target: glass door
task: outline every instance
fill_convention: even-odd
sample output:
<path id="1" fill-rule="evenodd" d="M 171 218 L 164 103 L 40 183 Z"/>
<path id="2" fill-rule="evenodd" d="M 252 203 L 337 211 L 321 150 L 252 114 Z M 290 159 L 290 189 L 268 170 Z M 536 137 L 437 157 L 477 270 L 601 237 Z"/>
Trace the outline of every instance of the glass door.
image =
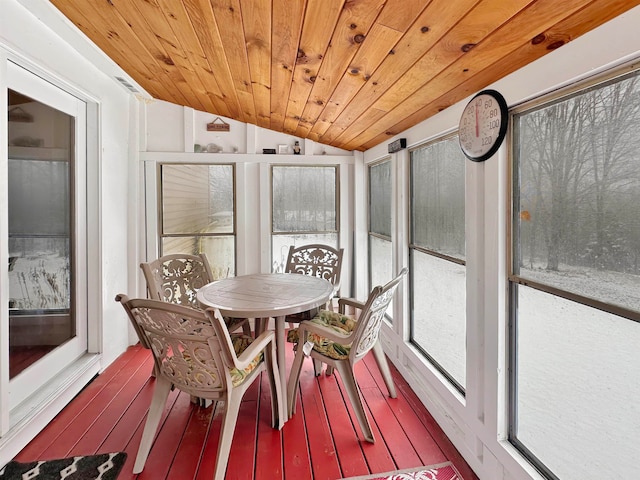
<path id="1" fill-rule="evenodd" d="M 85 230 L 86 104 L 63 90 L 13 63 L 8 63 L 8 149 L 7 178 L 0 187 L 6 189 L 8 201 L 6 214 L 8 219 L 8 270 L 9 296 L 3 303 L 9 307 L 8 337 L 9 403 L 11 409 L 30 396 L 87 350 Z"/>

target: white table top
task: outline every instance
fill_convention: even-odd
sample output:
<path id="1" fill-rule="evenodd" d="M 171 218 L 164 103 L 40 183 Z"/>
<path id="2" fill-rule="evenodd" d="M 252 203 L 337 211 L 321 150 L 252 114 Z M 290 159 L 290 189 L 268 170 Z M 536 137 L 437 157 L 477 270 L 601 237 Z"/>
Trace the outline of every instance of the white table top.
<path id="1" fill-rule="evenodd" d="M 231 277 L 213 282 L 201 288 L 197 293 L 197 299 L 202 306 L 218 308 L 223 315 L 242 318 L 280 317 L 309 310 L 325 304 L 331 297 L 333 293 L 333 286 L 327 280 L 312 276 L 289 273 L 276 274 L 255 274 Z"/>

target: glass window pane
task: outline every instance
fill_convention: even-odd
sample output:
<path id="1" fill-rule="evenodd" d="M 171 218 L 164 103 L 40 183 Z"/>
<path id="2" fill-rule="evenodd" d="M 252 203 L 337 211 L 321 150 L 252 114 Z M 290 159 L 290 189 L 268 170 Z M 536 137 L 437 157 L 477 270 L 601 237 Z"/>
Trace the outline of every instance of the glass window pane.
<path id="1" fill-rule="evenodd" d="M 44 362 L 47 353 L 77 336 L 75 299 L 77 287 L 74 273 L 75 253 L 73 246 L 76 240 L 74 220 L 74 174 L 76 158 L 73 144 L 76 134 L 75 117 L 8 88 L 9 106 L 7 179 L 2 179 L 7 185 L 8 256 L 9 358 L 9 378 L 13 378 L 40 359 Z"/>
<path id="2" fill-rule="evenodd" d="M 161 165 L 162 191 L 162 228 L 163 234 L 222 233 L 234 233 L 234 171 L 232 165 Z"/>
<path id="3" fill-rule="evenodd" d="M 320 234 L 278 235 L 272 235 L 272 273 L 279 273 L 284 272 L 288 256 L 289 249 L 292 245 L 296 247 L 311 244 L 318 243 L 333 246 L 331 247 L 338 248 L 338 233 Z"/>
<path id="4" fill-rule="evenodd" d="M 370 269 L 371 287 L 380 285 L 384 285 L 393 279 L 392 260 L 392 242 L 375 236 L 369 236 L 369 250 L 371 258 L 370 265 Z M 386 312 L 390 315 L 391 308 Z"/>
<path id="5" fill-rule="evenodd" d="M 410 297 L 412 314 L 411 331 L 411 341 L 421 348 L 448 375 L 464 389 L 466 382 L 466 291 L 465 266 L 414 250 L 411 251 L 412 292 Z"/>
<path id="6" fill-rule="evenodd" d="M 164 255 L 179 253 L 187 253 L 192 254 L 205 253 L 211 266 L 213 274 L 215 278 L 224 278 L 235 275 L 235 238 L 232 236 L 197 236 L 193 237 L 164 237 L 162 240 L 162 251 Z"/>
<path id="7" fill-rule="evenodd" d="M 413 151 L 411 155 L 412 231 L 412 243 L 436 252 L 459 258 L 465 258 L 465 187 L 465 158 L 461 152 L 457 136 Z"/>
<path id="8" fill-rule="evenodd" d="M 369 167 L 369 232 L 376 233 L 391 238 L 391 215 L 392 201 L 391 197 L 392 193 L 391 176 L 391 161 L 389 160 Z"/>
<path id="9" fill-rule="evenodd" d="M 535 461 L 561 478 L 597 479 L 605 470 L 610 477 L 623 478 L 634 476 L 638 466 L 630 464 L 637 455 L 638 432 L 629 427 L 640 423 L 640 409 L 635 407 L 640 391 L 635 381 L 639 357 L 640 323 L 603 311 L 615 305 L 640 312 L 640 266 L 635 258 L 640 258 L 640 173 L 637 168 L 640 148 L 637 132 L 640 122 L 640 80 L 635 72 L 514 116 L 513 274 L 516 308 L 513 323 L 515 327 L 515 350 L 512 355 L 511 440 L 517 446 L 528 450 Z M 557 297 L 523 285 L 528 279 L 556 289 Z M 584 296 L 584 305 L 562 297 L 572 294 Z"/>
<path id="10" fill-rule="evenodd" d="M 291 166 L 272 166 L 272 224 L 273 232 L 337 232 L 337 205 L 336 198 L 337 186 L 336 167 L 308 166 L 303 167 Z"/>
<path id="11" fill-rule="evenodd" d="M 69 161 L 10 159 L 8 163 L 9 180 L 8 184 L 9 198 L 9 208 L 10 302 L 11 307 L 20 310 L 48 310 L 69 309 L 71 300 L 70 291 L 70 250 L 71 210 Z"/>
<path id="12" fill-rule="evenodd" d="M 380 285 L 384 285 L 393 279 L 392 258 L 392 242 L 372 235 L 369 238 L 369 272 L 370 288 Z M 386 316 L 388 320 L 392 321 L 393 317 L 393 299 L 386 312 Z"/>
<path id="13" fill-rule="evenodd" d="M 637 380 L 640 361 L 640 324 L 593 308 L 522 286 L 517 286 L 517 389 L 516 406 L 517 412 L 516 437 L 560 479 L 600 480 L 605 472 L 608 478 L 632 478 L 637 475 L 638 446 L 640 442 L 640 384 Z"/>
<path id="14" fill-rule="evenodd" d="M 625 100 L 640 95 L 640 82 L 636 75 L 625 80 L 587 91 L 566 100 L 516 117 L 517 137 L 516 161 L 518 165 L 520 198 L 516 218 L 520 242 L 520 256 L 514 267 L 520 276 L 600 300 L 640 311 L 640 294 L 636 295 L 640 281 L 640 216 L 637 211 L 640 200 L 640 170 L 638 166 L 640 143 L 637 131 L 640 126 L 640 102 Z M 620 287 L 620 278 L 629 274 L 637 286 L 629 292 Z"/>
<path id="15" fill-rule="evenodd" d="M 428 359 L 445 375 L 460 392 L 464 393 L 466 378 L 466 293 L 465 266 L 453 259 L 465 260 L 465 158 L 460 149 L 457 136 L 452 136 L 415 150 L 411 152 L 411 202 L 410 207 L 412 243 L 410 247 L 411 287 L 410 295 L 411 311 L 410 326 L 412 343 L 419 347 Z"/>

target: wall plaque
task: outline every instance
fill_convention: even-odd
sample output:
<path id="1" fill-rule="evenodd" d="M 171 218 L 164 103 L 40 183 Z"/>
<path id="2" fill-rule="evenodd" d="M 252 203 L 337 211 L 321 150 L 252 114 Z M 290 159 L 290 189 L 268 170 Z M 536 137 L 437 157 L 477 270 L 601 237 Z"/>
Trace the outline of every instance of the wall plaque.
<path id="1" fill-rule="evenodd" d="M 211 131 L 226 132 L 230 131 L 230 125 L 223 120 L 219 117 L 216 117 L 212 122 L 207 124 L 207 131 Z"/>

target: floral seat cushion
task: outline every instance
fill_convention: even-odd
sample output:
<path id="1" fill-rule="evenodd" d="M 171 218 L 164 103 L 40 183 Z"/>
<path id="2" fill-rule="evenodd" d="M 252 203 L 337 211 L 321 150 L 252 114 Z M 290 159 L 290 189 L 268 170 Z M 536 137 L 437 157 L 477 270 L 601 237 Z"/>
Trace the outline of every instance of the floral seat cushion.
<path id="1" fill-rule="evenodd" d="M 347 336 L 353 332 L 357 323 L 353 318 L 331 311 L 321 310 L 317 316 L 310 320 L 313 323 L 330 328 L 340 334 Z M 307 340 L 313 343 L 313 349 L 325 356 L 335 359 L 340 360 L 348 358 L 351 347 L 351 345 L 345 345 L 334 342 L 322 336 L 315 333 L 309 333 Z M 298 328 L 290 329 L 287 336 L 287 342 L 298 344 L 299 340 Z"/>
<path id="2" fill-rule="evenodd" d="M 263 353 L 259 353 L 244 369 L 231 368 L 230 371 L 233 385 L 236 386 L 242 383 L 247 376 L 258 366 L 263 359 Z M 241 334 L 231 334 L 231 338 L 236 356 L 240 356 L 252 342 L 254 339 L 249 336 Z"/>

